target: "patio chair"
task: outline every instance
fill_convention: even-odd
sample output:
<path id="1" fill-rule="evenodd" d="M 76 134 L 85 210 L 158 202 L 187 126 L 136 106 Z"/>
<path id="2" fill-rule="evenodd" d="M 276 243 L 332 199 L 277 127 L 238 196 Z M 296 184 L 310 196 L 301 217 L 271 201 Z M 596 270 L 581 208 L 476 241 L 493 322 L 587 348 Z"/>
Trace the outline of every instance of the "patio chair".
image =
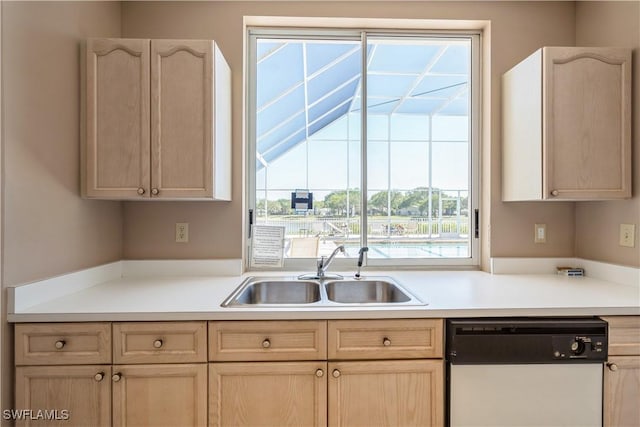
<path id="1" fill-rule="evenodd" d="M 415 221 L 408 221 L 404 226 L 404 230 L 406 235 L 414 235 L 418 234 L 418 223 Z"/>
<path id="2" fill-rule="evenodd" d="M 381 223 L 377 222 L 374 222 L 370 223 L 370 235 L 375 236 L 382 236 L 387 234 L 386 228 L 386 224 Z"/>
<path id="3" fill-rule="evenodd" d="M 294 258 L 318 258 L 318 253 L 320 237 L 295 237 L 291 238 L 289 250 L 289 257 Z"/>

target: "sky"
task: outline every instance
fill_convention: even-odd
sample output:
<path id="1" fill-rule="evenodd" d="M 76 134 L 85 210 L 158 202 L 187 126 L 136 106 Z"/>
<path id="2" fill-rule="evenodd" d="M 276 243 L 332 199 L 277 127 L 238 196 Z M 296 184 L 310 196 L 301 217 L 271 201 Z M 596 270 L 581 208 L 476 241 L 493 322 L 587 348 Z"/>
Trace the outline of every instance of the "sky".
<path id="1" fill-rule="evenodd" d="M 321 200 L 329 191 L 360 187 L 361 161 L 361 55 L 359 42 L 349 41 L 259 39 L 257 43 L 256 116 L 257 149 L 261 158 L 257 163 L 256 189 L 269 189 L 268 199 L 288 198 L 288 192 L 295 189 L 308 189 L 316 192 L 316 200 Z M 384 37 L 370 40 L 367 46 L 367 169 L 367 182 L 370 193 L 388 190 L 407 190 L 427 186 L 448 190 L 469 190 L 469 118 L 470 40 L 435 38 L 409 39 Z M 257 199 L 264 198 L 264 192 L 258 192 Z"/>

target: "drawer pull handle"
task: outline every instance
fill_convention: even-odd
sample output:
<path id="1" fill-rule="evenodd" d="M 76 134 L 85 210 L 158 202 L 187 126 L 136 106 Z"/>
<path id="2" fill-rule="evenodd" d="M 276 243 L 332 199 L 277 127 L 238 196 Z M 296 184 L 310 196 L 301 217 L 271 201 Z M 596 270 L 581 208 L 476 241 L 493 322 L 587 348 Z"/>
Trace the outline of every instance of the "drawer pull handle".
<path id="1" fill-rule="evenodd" d="M 264 339 L 262 343 L 262 347 L 265 348 L 270 348 L 271 344 L 270 340 L 268 339 Z"/>
<path id="2" fill-rule="evenodd" d="M 613 363 L 607 363 L 607 367 L 608 367 L 610 371 L 614 372 L 618 370 L 618 368 L 617 364 Z"/>
<path id="3" fill-rule="evenodd" d="M 59 350 L 64 348 L 64 347 L 66 343 L 64 340 L 59 340 L 55 342 L 55 348 Z"/>
<path id="4" fill-rule="evenodd" d="M 389 338 L 385 337 L 383 339 L 383 344 L 386 348 L 387 347 L 391 345 L 391 340 Z"/>
<path id="5" fill-rule="evenodd" d="M 122 376 L 121 375 L 120 373 L 117 373 L 112 376 L 113 383 L 114 382 L 118 382 L 120 381 Z"/>
<path id="6" fill-rule="evenodd" d="M 154 348 L 160 349 L 163 345 L 163 340 L 159 339 L 157 341 L 156 339 L 153 343 Z"/>
<path id="7" fill-rule="evenodd" d="M 323 377 L 324 373 L 322 369 L 318 369 L 316 372 L 316 376 L 320 378 L 321 377 Z"/>
<path id="8" fill-rule="evenodd" d="M 340 377 L 341 376 L 341 372 L 337 369 L 334 369 L 332 373 L 333 377 L 336 378 Z"/>
<path id="9" fill-rule="evenodd" d="M 100 372 L 96 374 L 95 373 L 94 380 L 97 382 L 99 382 L 103 380 L 104 378 L 104 372 Z"/>

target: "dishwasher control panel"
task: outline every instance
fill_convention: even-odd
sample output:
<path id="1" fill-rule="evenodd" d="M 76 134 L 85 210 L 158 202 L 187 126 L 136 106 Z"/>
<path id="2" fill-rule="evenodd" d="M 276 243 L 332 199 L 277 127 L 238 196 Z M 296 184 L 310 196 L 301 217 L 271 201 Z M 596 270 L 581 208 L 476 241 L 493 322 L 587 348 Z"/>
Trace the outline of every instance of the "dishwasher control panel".
<path id="1" fill-rule="evenodd" d="M 607 346 L 606 339 L 606 335 L 578 335 L 574 336 L 561 335 L 552 337 L 553 355 L 555 359 L 588 359 L 605 360 Z"/>
<path id="2" fill-rule="evenodd" d="M 608 324 L 599 318 L 589 317 L 587 318 L 483 318 L 451 319 L 447 320 L 446 343 L 446 356 L 449 363 L 454 364 L 511 364 L 534 363 L 601 363 L 607 360 L 607 338 Z"/>

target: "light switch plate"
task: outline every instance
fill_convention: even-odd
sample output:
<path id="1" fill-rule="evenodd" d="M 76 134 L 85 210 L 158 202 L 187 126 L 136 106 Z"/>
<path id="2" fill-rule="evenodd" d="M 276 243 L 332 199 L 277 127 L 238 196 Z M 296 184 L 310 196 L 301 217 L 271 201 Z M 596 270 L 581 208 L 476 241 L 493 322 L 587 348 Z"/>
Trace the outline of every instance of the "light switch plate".
<path id="1" fill-rule="evenodd" d="M 635 247 L 635 224 L 620 224 L 619 245 L 626 247 L 631 247 L 631 248 Z"/>
<path id="2" fill-rule="evenodd" d="M 534 241 L 536 243 L 546 243 L 546 224 L 535 224 L 535 228 Z"/>

